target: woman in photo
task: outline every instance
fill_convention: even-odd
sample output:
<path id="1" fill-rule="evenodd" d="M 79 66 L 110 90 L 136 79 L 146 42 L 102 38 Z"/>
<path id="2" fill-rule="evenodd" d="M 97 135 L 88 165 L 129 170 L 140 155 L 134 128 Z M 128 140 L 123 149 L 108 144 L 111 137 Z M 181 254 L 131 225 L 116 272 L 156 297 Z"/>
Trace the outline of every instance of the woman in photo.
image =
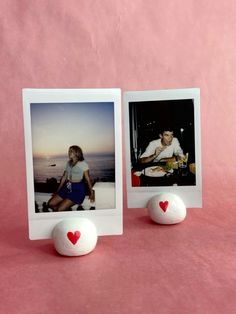
<path id="1" fill-rule="evenodd" d="M 94 199 L 94 190 L 92 189 L 92 185 L 89 173 L 89 169 L 88 165 L 84 159 L 82 149 L 78 146 L 74 145 L 70 147 L 68 152 L 69 160 L 66 165 L 64 173 L 62 177 L 57 191 L 48 202 L 48 207 L 56 211 L 66 211 L 71 207 L 76 204 L 80 205 L 83 203 L 86 193 L 86 188 L 84 180 L 86 181 L 89 189 L 89 198 L 93 203 Z"/>

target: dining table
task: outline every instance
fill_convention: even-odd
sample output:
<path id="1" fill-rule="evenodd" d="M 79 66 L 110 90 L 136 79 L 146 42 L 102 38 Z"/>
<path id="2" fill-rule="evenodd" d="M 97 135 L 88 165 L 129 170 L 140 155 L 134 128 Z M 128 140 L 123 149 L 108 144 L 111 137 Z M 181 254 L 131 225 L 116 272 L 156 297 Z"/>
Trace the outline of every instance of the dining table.
<path id="1" fill-rule="evenodd" d="M 139 179 L 139 186 L 191 186 L 196 185 L 196 176 L 192 169 L 188 163 L 185 167 L 181 167 L 173 168 L 168 166 L 166 162 L 156 162 L 154 163 L 137 163 L 132 169 L 133 176 L 137 176 Z"/>

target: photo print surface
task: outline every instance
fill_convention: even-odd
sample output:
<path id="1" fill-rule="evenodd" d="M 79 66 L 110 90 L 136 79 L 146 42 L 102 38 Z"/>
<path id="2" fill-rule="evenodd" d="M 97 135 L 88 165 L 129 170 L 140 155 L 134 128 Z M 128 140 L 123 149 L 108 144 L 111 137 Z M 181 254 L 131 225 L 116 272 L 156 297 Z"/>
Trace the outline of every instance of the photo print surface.
<path id="1" fill-rule="evenodd" d="M 120 115 L 120 89 L 89 89 L 85 90 L 49 89 L 24 89 L 23 95 L 25 138 L 27 173 L 28 206 L 30 231 L 30 238 L 50 237 L 52 225 L 61 218 L 74 217 L 87 217 L 96 223 L 99 234 L 120 234 L 122 230 L 122 219 L 121 155 L 120 151 L 121 141 L 119 129 L 121 128 Z M 35 226 L 41 220 L 45 221 L 40 232 L 36 231 Z"/>
<path id="2" fill-rule="evenodd" d="M 201 202 L 200 162 L 200 158 L 199 114 L 199 89 L 186 89 L 184 90 L 148 91 L 138 92 L 129 92 L 125 93 L 124 101 L 125 105 L 125 118 L 127 129 L 126 152 L 127 177 L 128 203 L 131 207 L 139 206 L 144 207 L 149 197 L 157 193 L 167 191 L 175 193 L 182 197 L 188 206 L 200 206 Z"/>
<path id="3" fill-rule="evenodd" d="M 75 204 L 70 207 L 65 206 L 61 210 L 83 210 L 88 209 L 93 210 L 98 209 L 115 208 L 115 198 L 107 198 L 108 202 L 106 206 L 96 203 L 91 190 L 103 182 L 106 185 L 115 185 L 115 157 L 114 134 L 114 102 L 90 102 L 86 103 L 30 103 L 32 138 L 34 180 L 35 198 L 35 212 L 51 212 L 60 210 L 60 206 L 50 208 L 48 201 L 52 194 L 57 192 L 61 180 L 66 170 L 66 180 L 73 182 L 81 181 L 84 188 L 84 199 L 77 201 L 75 196 Z M 82 161 L 72 160 L 69 152 L 70 148 L 76 150 L 81 149 L 81 153 L 83 154 Z M 90 183 L 80 174 L 84 170 L 88 170 Z M 78 195 L 80 189 L 78 186 Z"/>

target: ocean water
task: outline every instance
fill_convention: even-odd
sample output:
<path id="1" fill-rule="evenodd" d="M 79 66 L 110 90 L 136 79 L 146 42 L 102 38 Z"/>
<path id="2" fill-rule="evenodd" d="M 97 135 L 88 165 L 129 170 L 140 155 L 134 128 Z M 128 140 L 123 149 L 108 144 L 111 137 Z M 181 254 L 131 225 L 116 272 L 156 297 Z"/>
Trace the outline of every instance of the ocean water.
<path id="1" fill-rule="evenodd" d="M 115 182 L 115 158 L 114 154 L 88 154 L 84 155 L 85 159 L 89 166 L 89 172 L 91 177 L 93 181 L 102 181 Z M 52 158 L 40 157 L 34 157 L 33 161 L 34 175 L 34 182 L 46 182 L 46 180 L 52 178 L 56 178 L 58 182 L 63 174 L 66 164 L 68 160 L 68 156 L 61 156 Z"/>

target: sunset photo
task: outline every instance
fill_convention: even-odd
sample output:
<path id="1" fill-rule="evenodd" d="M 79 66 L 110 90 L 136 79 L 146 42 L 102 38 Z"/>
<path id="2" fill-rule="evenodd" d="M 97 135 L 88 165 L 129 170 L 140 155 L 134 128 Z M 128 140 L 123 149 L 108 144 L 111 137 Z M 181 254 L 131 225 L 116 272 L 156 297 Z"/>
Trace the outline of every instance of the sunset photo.
<path id="1" fill-rule="evenodd" d="M 98 182 L 106 182 L 112 184 L 115 182 L 115 152 L 114 129 L 114 102 L 79 102 L 77 103 L 31 103 L 30 105 L 32 144 L 34 184 L 36 202 L 35 207 L 36 212 L 44 211 L 48 211 L 47 204 L 49 193 L 54 193 L 58 187 L 68 161 L 68 150 L 70 146 L 75 145 L 79 146 L 82 150 L 84 159 L 88 165 L 92 185 Z M 89 205 L 93 210 L 96 205 L 91 204 Z M 43 195 L 44 199 L 47 194 L 47 200 L 41 200 Z"/>
<path id="2" fill-rule="evenodd" d="M 92 89 L 34 89 L 26 88 L 22 90 L 23 102 L 24 131 L 26 166 L 28 214 L 30 239 L 51 239 L 53 227 L 63 219 L 86 218 L 96 225 L 98 235 L 122 234 L 123 230 L 122 211 L 122 169 L 121 90 L 117 88 L 105 89 L 96 88 Z"/>

